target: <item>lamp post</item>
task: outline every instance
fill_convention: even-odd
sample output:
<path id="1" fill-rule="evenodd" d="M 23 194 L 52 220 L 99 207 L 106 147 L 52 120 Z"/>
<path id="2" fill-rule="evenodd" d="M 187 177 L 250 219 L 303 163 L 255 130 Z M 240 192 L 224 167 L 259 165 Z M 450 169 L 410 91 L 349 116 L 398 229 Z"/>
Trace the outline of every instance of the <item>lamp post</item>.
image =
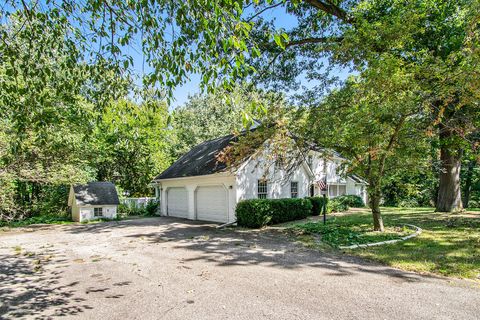
<path id="1" fill-rule="evenodd" d="M 324 179 L 322 184 L 323 202 L 323 223 L 325 226 L 326 222 L 327 204 L 327 199 L 326 195 L 328 191 L 327 178 L 327 168 L 326 157 L 324 157 L 323 162 Z"/>

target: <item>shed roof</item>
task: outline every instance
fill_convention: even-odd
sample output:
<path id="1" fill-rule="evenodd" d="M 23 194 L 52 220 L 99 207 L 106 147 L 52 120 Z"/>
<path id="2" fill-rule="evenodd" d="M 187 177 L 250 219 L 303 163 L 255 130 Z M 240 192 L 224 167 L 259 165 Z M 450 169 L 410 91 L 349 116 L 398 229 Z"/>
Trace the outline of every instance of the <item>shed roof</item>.
<path id="1" fill-rule="evenodd" d="M 110 182 L 88 182 L 90 183 L 79 185 L 74 185 L 73 188 L 75 198 L 77 205 L 119 205 L 119 200 L 118 195 L 114 184 Z"/>

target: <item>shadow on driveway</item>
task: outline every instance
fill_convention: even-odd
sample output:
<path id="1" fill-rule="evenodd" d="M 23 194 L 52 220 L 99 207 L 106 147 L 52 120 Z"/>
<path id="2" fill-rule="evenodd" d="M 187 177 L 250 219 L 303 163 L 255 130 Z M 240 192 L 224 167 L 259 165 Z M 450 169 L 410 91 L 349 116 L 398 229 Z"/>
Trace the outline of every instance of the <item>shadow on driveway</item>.
<path id="1" fill-rule="evenodd" d="M 400 282 L 417 282 L 430 278 L 438 278 L 433 276 L 423 276 L 383 266 L 350 256 L 329 253 L 305 248 L 280 231 L 272 230 L 216 229 L 217 225 L 199 221 L 192 221 L 169 217 L 148 218 L 77 226 L 68 230 L 72 233 L 90 233 L 113 232 L 122 228 L 126 238 L 137 238 L 150 243 L 168 243 L 171 248 L 179 250 L 186 250 L 198 253 L 185 259 L 185 261 L 202 261 L 215 264 L 222 267 L 235 266 L 248 266 L 257 265 L 277 268 L 294 269 L 309 267 L 323 269 L 322 274 L 337 277 L 353 276 L 360 273 L 370 273 L 393 278 Z"/>
<path id="2" fill-rule="evenodd" d="M 72 282 L 66 285 L 60 285 L 59 282 L 62 276 L 62 266 L 66 261 L 59 257 L 55 250 L 47 249 L 41 253 L 22 252 L 20 248 L 16 248 L 16 254 L 0 255 L 0 319 L 7 318 L 17 318 L 40 319 L 51 318 L 45 316 L 45 312 L 49 313 L 51 317 L 70 316 L 79 314 L 90 307 L 84 303 L 84 299 L 75 297 L 75 288 L 79 282 Z M 47 270 L 50 264 L 55 264 L 54 270 Z"/>

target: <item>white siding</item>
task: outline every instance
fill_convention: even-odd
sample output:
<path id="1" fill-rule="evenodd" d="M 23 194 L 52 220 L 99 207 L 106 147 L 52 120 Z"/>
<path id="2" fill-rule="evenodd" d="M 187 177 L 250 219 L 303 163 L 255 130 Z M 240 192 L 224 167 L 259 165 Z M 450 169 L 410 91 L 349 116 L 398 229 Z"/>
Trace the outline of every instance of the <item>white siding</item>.
<path id="1" fill-rule="evenodd" d="M 275 165 L 266 163 L 261 155 L 251 159 L 241 167 L 236 176 L 237 195 L 236 196 L 237 201 L 257 198 L 257 194 L 258 180 L 266 178 L 268 185 L 268 189 L 267 198 L 273 199 L 282 198 L 290 198 L 290 182 L 294 181 L 298 182 L 298 198 L 302 198 L 308 196 L 309 187 L 311 179 L 304 165 L 299 166 L 289 177 L 283 170 L 275 169 Z"/>
<path id="2" fill-rule="evenodd" d="M 342 183 L 340 184 L 346 183 L 346 179 L 341 175 L 339 175 L 341 168 L 341 159 L 337 158 L 335 158 L 326 161 L 327 183 Z M 311 168 L 315 176 L 315 181 L 318 181 L 324 179 L 325 175 L 324 159 L 322 157 L 321 153 L 313 151 L 309 154 L 312 156 L 312 163 Z"/>
<path id="3" fill-rule="evenodd" d="M 112 219 L 116 218 L 117 214 L 117 206 L 113 205 L 103 206 L 98 205 L 100 206 L 82 206 L 78 207 L 79 213 L 79 219 L 78 221 L 80 222 L 88 220 L 92 220 L 102 218 Z M 94 214 L 94 208 L 102 208 L 102 216 L 100 217 L 95 217 Z"/>

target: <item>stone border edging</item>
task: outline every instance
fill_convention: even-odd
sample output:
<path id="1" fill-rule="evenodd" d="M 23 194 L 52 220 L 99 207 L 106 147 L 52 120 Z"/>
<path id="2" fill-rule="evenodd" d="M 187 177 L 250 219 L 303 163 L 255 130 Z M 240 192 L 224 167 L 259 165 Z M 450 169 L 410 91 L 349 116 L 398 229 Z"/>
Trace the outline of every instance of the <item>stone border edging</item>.
<path id="1" fill-rule="evenodd" d="M 390 240 L 379 242 L 363 244 L 359 244 L 348 246 L 341 246 L 338 248 L 343 249 L 348 249 L 365 248 L 369 247 L 395 243 L 408 240 L 409 239 L 416 237 L 421 234 L 423 230 L 421 228 L 414 225 L 408 224 L 404 224 L 404 226 L 407 226 L 416 230 L 413 234 L 408 235 L 398 239 Z"/>

